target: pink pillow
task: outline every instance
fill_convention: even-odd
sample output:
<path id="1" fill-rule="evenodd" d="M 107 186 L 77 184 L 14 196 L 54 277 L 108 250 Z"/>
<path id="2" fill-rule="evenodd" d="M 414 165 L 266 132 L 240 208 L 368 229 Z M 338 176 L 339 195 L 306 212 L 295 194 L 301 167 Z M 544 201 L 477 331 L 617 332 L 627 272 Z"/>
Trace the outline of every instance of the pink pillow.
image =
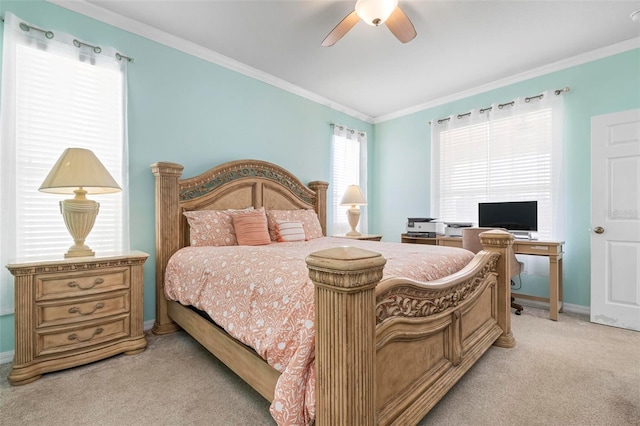
<path id="1" fill-rule="evenodd" d="M 237 241 L 232 220 L 232 216 L 246 213 L 254 211 L 253 206 L 248 208 L 239 210 L 211 210 L 189 211 L 183 212 L 190 226 L 190 246 L 230 246 L 237 245 Z"/>
<path id="2" fill-rule="evenodd" d="M 266 210 L 269 232 L 272 241 L 277 241 L 277 237 L 275 227 L 278 220 L 287 221 L 296 221 L 301 222 L 305 232 L 306 240 L 324 237 L 322 229 L 316 213 L 314 210 L 308 209 L 301 209 L 297 210 Z"/>
<path id="3" fill-rule="evenodd" d="M 270 244 L 271 242 L 267 226 L 267 220 L 264 211 L 257 213 L 250 213 L 239 215 L 234 215 L 232 218 L 238 245 L 249 246 L 263 245 Z"/>
<path id="4" fill-rule="evenodd" d="M 297 221 L 287 221 L 277 220 L 276 223 L 275 228 L 278 242 L 306 241 L 306 236 L 301 222 Z"/>

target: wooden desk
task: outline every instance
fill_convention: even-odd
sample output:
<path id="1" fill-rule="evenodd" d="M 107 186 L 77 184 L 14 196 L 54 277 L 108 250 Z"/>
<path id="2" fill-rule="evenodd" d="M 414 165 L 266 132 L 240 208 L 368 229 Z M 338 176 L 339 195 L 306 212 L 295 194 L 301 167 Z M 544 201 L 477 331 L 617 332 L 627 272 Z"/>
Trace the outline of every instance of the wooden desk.
<path id="1" fill-rule="evenodd" d="M 562 312 L 563 288 L 563 269 L 562 265 L 564 241 L 553 241 L 529 240 L 515 239 L 513 246 L 514 252 L 518 254 L 540 256 L 544 256 L 549 258 L 549 298 L 545 298 L 516 293 L 511 293 L 515 297 L 524 299 L 548 302 L 550 311 L 550 319 L 557 321 L 559 312 Z M 401 234 L 401 243 L 424 244 L 457 247 L 462 247 L 462 238 L 458 237 L 450 237 L 438 236 L 434 238 L 409 236 L 408 234 Z"/>
<path id="2" fill-rule="evenodd" d="M 524 240 L 516 239 L 513 244 L 514 252 L 518 254 L 549 257 L 549 298 L 544 298 L 514 293 L 512 295 L 519 298 L 532 300 L 545 301 L 549 303 L 550 309 L 550 319 L 557 321 L 559 312 L 562 312 L 563 290 L 563 247 L 564 241 L 556 241 Z"/>

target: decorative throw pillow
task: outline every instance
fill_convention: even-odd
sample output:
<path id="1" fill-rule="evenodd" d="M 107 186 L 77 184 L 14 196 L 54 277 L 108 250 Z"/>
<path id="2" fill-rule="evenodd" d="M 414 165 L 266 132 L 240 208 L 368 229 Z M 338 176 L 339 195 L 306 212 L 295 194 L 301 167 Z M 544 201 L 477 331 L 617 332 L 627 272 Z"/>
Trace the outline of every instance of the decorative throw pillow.
<path id="1" fill-rule="evenodd" d="M 252 206 L 245 209 L 235 210 L 210 210 L 190 211 L 182 212 L 187 219 L 190 229 L 190 242 L 191 246 L 230 246 L 237 245 L 237 241 L 232 221 L 232 215 L 244 214 L 255 210 Z"/>
<path id="2" fill-rule="evenodd" d="M 275 227 L 277 239 L 278 242 L 285 242 L 302 241 L 306 240 L 306 236 L 301 222 L 297 221 L 289 221 L 277 220 Z"/>
<path id="3" fill-rule="evenodd" d="M 187 218 L 188 223 L 190 227 L 190 242 L 191 246 L 229 246 L 237 244 L 232 222 L 231 216 L 224 211 L 216 210 L 204 210 L 200 211 L 188 211 L 183 213 Z"/>
<path id="4" fill-rule="evenodd" d="M 297 210 L 266 210 L 269 232 L 272 241 L 277 241 L 277 237 L 275 228 L 277 220 L 290 221 L 297 221 L 302 223 L 307 240 L 324 237 L 319 220 L 315 211 L 310 209 L 299 209 Z"/>
<path id="5" fill-rule="evenodd" d="M 267 220 L 264 211 L 259 212 L 257 211 L 254 213 L 247 213 L 240 215 L 232 215 L 233 224 L 238 245 L 251 246 L 271 244 L 271 241 L 267 226 Z"/>

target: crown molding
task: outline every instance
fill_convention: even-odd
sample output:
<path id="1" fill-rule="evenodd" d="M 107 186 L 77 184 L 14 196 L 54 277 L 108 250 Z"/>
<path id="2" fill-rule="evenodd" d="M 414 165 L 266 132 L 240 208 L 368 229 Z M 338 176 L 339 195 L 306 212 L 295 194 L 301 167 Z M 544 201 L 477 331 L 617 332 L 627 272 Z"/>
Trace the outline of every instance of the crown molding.
<path id="1" fill-rule="evenodd" d="M 46 0 L 51 3 L 132 33 L 202 59 L 284 90 L 368 123 L 374 123 L 373 117 L 352 109 L 279 78 L 221 54 L 151 26 L 107 10 L 84 0 Z"/>
<path id="2" fill-rule="evenodd" d="M 543 66 L 509 77 L 437 99 L 405 109 L 374 118 L 374 124 L 380 123 L 431 108 L 503 87 L 561 70 L 593 61 L 634 49 L 640 48 L 640 37 L 636 37 L 628 40 L 568 58 Z"/>
<path id="3" fill-rule="evenodd" d="M 156 28 L 112 12 L 82 0 L 47 0 L 49 2 L 140 36 L 200 58 L 310 100 L 368 123 L 377 124 L 465 98 L 551 73 L 634 49 L 640 48 L 640 37 L 631 39 L 565 59 L 515 75 L 398 111 L 380 116 L 375 118 L 345 106 L 279 78 L 201 46 L 165 32 Z"/>

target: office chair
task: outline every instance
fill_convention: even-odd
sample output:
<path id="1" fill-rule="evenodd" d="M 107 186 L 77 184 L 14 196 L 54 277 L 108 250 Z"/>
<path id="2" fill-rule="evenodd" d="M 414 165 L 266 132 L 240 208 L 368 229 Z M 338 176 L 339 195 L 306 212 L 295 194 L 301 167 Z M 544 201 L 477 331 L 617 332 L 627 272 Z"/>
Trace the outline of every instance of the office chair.
<path id="1" fill-rule="evenodd" d="M 474 253 L 478 252 L 483 249 L 479 236 L 480 233 L 493 229 L 499 229 L 501 228 L 476 227 L 462 228 L 462 247 Z M 512 256 L 510 276 L 512 286 L 514 283 L 512 278 L 520 274 L 521 274 L 524 268 L 524 263 L 519 261 L 516 257 L 512 249 L 510 249 L 510 255 Z M 524 309 L 522 305 L 515 303 L 515 299 L 511 296 L 511 306 L 515 311 L 515 315 L 520 315 L 523 309 Z"/>

